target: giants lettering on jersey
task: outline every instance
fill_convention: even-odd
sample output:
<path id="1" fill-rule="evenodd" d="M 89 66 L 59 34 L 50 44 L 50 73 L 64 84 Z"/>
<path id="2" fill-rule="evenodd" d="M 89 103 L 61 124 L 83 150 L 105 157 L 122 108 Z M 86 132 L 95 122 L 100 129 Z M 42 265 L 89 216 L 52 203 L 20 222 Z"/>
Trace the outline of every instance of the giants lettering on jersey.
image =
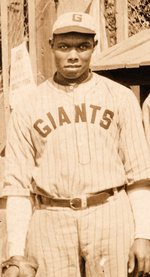
<path id="1" fill-rule="evenodd" d="M 43 119 L 39 119 L 34 123 L 34 127 L 42 137 L 46 137 L 51 131 L 57 128 L 57 125 L 55 120 L 53 116 L 49 111 L 46 115 L 50 123 L 50 125 L 45 124 L 45 123 Z M 74 106 L 75 112 L 74 122 L 76 123 L 83 122 L 87 122 L 87 117 L 86 104 L 82 102 L 81 107 L 78 105 L 76 105 Z M 101 127 L 105 129 L 108 129 L 112 121 L 114 114 L 111 110 L 107 109 L 105 109 L 99 121 L 100 128 Z M 59 126 L 63 126 L 65 124 L 71 124 L 72 122 L 64 108 L 65 107 L 60 106 L 59 108 L 58 106 L 58 112 Z M 98 115 L 98 113 L 101 109 L 101 107 L 96 105 L 92 105 L 92 103 L 89 107 L 91 112 L 90 123 L 94 124 Z"/>

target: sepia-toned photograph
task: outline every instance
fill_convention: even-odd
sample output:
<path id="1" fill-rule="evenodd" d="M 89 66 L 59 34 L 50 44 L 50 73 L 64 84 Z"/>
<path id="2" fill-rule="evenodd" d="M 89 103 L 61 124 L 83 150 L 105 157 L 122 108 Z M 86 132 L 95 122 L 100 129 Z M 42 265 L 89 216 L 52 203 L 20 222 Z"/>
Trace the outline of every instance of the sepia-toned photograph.
<path id="1" fill-rule="evenodd" d="M 7 0 L 0 0 L 0 277 L 150 277 L 150 0 Z"/>

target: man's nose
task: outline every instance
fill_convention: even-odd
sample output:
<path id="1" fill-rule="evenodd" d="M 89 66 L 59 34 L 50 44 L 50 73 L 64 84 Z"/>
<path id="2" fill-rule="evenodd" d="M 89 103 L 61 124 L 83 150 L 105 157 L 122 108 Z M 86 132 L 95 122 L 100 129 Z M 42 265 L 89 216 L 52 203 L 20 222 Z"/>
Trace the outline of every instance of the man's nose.
<path id="1" fill-rule="evenodd" d="M 69 61 L 74 61 L 72 62 L 77 61 L 78 61 L 78 54 L 76 49 L 72 49 L 69 51 L 68 58 Z"/>

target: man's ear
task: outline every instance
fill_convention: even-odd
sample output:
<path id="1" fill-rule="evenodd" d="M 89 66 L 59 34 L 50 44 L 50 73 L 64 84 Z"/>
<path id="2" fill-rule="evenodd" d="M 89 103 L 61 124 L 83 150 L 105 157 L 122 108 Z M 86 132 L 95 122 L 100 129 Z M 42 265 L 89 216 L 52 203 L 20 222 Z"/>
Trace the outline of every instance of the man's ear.
<path id="1" fill-rule="evenodd" d="M 97 46 L 98 42 L 97 38 L 95 41 L 94 39 L 94 48 Z"/>
<path id="2" fill-rule="evenodd" d="M 53 38 L 49 38 L 49 44 L 52 49 L 53 49 L 54 41 L 54 39 Z"/>

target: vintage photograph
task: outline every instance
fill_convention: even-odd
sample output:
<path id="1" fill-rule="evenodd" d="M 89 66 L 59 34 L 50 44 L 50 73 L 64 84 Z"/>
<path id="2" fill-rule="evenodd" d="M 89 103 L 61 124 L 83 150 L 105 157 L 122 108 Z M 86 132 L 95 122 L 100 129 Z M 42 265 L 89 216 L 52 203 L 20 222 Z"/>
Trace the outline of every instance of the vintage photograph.
<path id="1" fill-rule="evenodd" d="M 150 277 L 150 0 L 7 0 L 0 0 L 0 277 Z"/>

